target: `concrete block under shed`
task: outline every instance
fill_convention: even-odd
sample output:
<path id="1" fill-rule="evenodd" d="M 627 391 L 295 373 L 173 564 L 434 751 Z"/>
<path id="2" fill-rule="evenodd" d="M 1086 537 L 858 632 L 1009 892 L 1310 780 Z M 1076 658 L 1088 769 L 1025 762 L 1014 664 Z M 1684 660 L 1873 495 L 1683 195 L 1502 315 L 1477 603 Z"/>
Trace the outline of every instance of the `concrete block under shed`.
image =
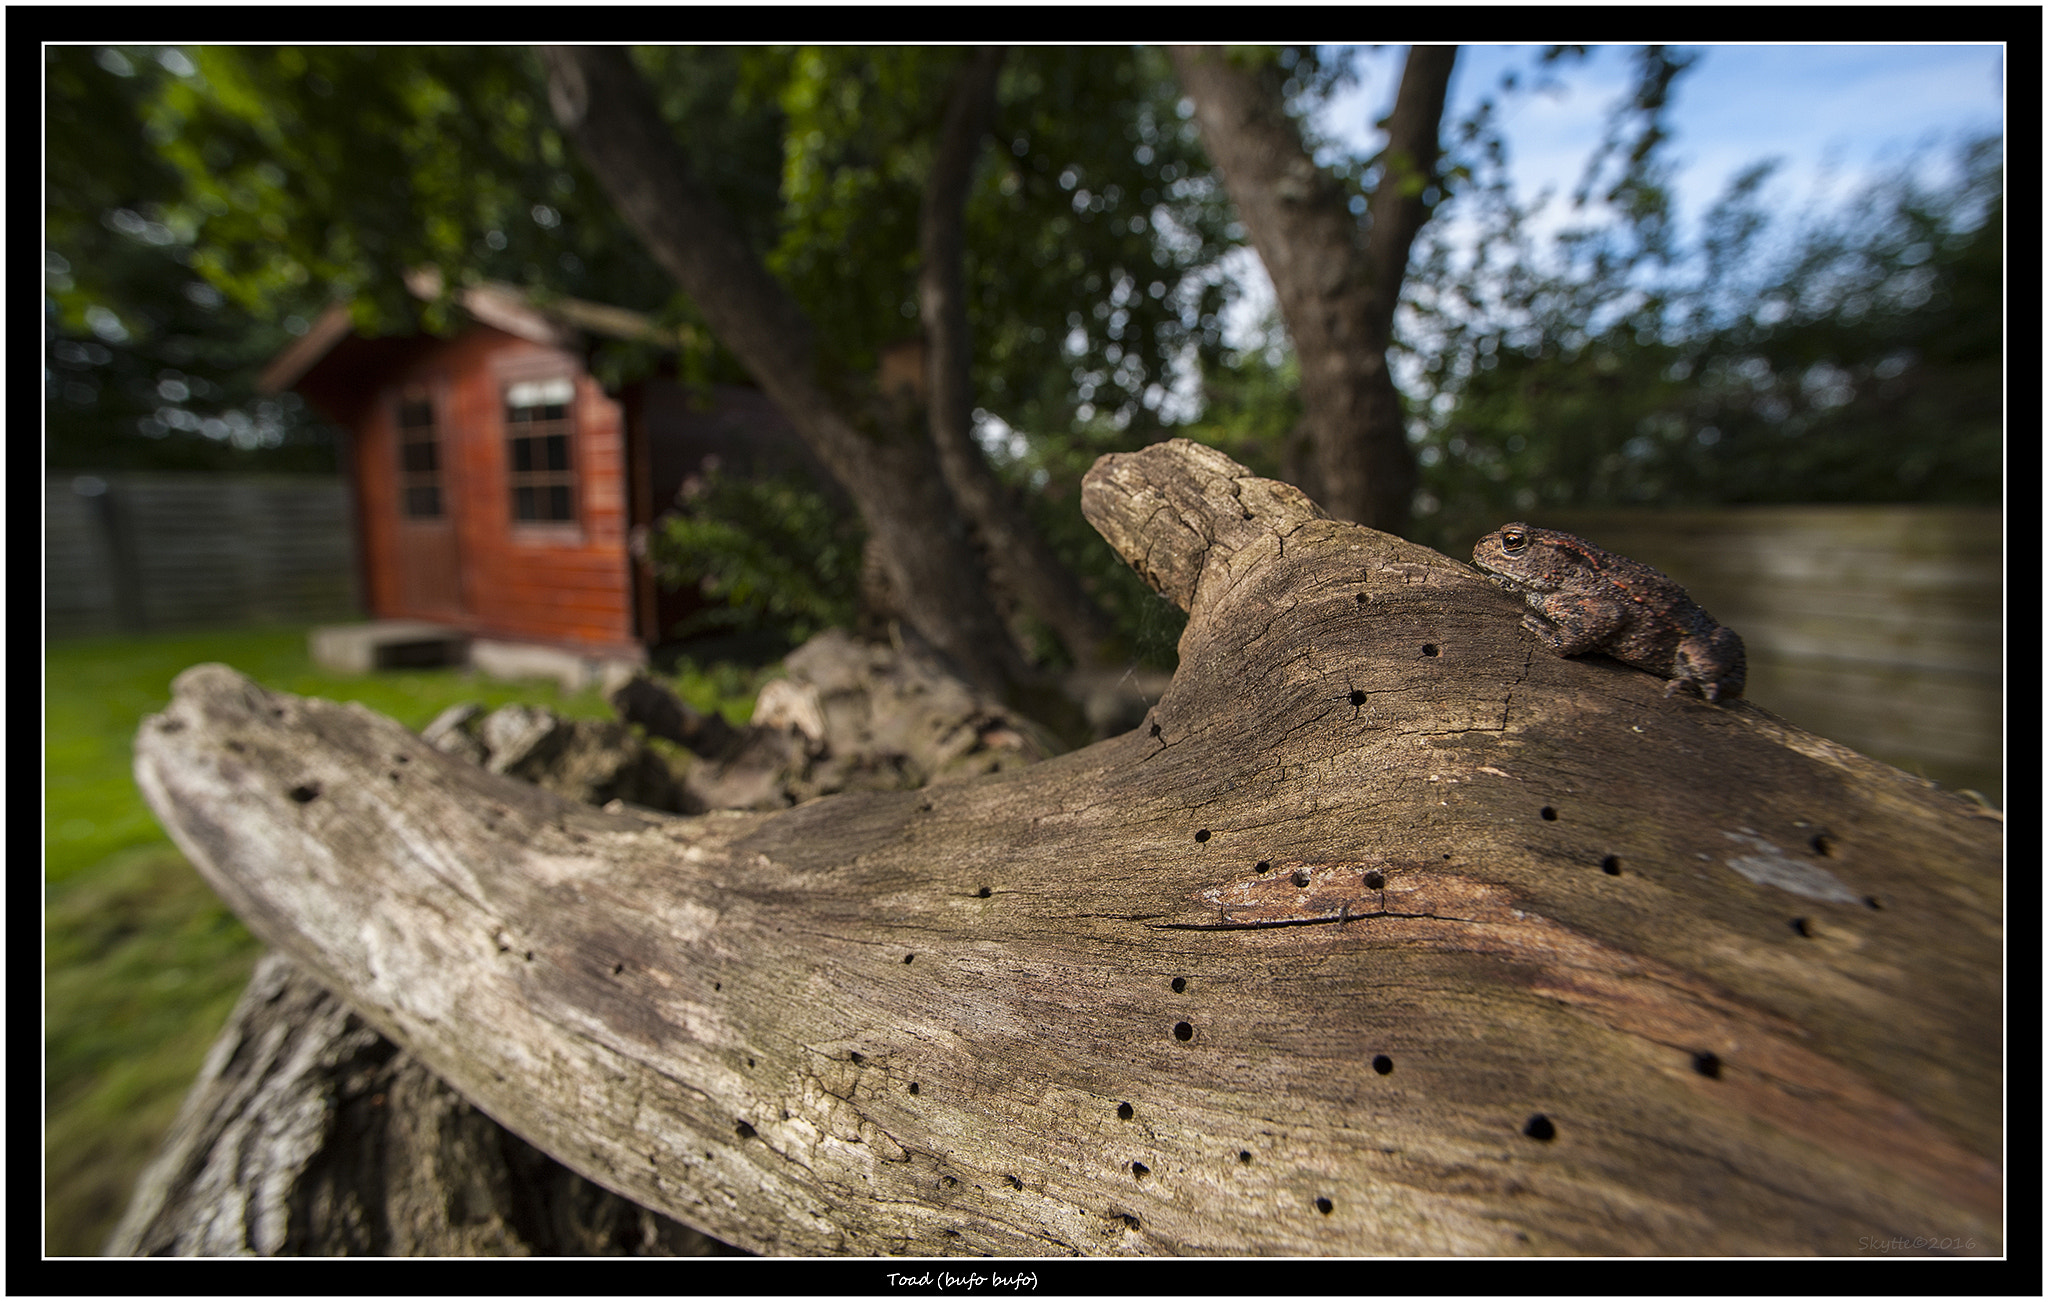
<path id="1" fill-rule="evenodd" d="M 310 634 L 310 652 L 315 663 L 333 672 L 355 674 L 394 669 L 460 666 L 503 681 L 551 680 L 570 693 L 592 687 L 607 691 L 629 679 L 645 662 L 628 656 L 584 654 L 571 650 L 539 644 L 473 637 L 461 629 L 426 621 L 388 620 L 317 627 Z"/>
<path id="2" fill-rule="evenodd" d="M 582 655 L 575 652 L 543 645 L 478 638 L 471 643 L 469 652 L 471 666 L 490 677 L 507 680 L 551 679 L 571 693 L 591 686 L 608 690 L 629 678 L 640 662 L 624 658 Z"/>
<path id="3" fill-rule="evenodd" d="M 309 637 L 311 658 L 321 667 L 337 673 L 367 673 L 381 669 L 436 667 L 468 663 L 469 637 L 461 630 L 424 621 L 388 620 L 356 624 L 320 626 L 313 629 Z"/>

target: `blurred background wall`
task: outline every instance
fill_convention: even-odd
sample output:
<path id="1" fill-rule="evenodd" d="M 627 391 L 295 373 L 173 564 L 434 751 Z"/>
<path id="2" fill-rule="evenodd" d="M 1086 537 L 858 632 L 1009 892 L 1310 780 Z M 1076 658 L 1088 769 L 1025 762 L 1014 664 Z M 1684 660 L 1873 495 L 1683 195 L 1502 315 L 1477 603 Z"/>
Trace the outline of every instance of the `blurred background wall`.
<path id="1" fill-rule="evenodd" d="M 2003 515 L 1998 509 L 1928 505 L 1738 506 L 1695 510 L 1532 512 L 1528 523 L 1574 532 L 1599 546 L 1653 565 L 1678 580 L 1709 613 L 1744 637 L 1748 661 L 1746 697 L 1790 723 L 1952 788 L 1978 790 L 1993 806 L 2003 806 Z"/>
<path id="2" fill-rule="evenodd" d="M 45 482 L 46 636 L 54 637 L 181 630 L 353 618 L 359 613 L 348 494 L 340 477 L 113 473 L 50 475 Z"/>

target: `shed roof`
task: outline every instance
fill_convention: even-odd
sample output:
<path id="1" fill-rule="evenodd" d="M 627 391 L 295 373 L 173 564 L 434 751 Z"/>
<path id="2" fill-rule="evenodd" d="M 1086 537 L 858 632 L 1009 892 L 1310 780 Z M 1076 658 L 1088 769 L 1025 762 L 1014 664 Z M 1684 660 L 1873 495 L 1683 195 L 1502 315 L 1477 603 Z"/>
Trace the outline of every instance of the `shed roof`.
<path id="1" fill-rule="evenodd" d="M 473 319 L 516 336 L 552 346 L 575 347 L 585 334 L 656 343 L 674 347 L 693 341 L 690 327 L 663 331 L 647 315 L 629 309 L 562 296 L 543 295 L 505 283 L 486 281 L 460 287 L 454 300 Z M 276 355 L 258 378 L 258 390 L 269 394 L 291 388 L 355 330 L 348 302 L 332 303 L 303 335 Z M 443 282 L 437 269 L 424 267 L 405 274 L 406 289 L 424 302 L 440 298 Z"/>

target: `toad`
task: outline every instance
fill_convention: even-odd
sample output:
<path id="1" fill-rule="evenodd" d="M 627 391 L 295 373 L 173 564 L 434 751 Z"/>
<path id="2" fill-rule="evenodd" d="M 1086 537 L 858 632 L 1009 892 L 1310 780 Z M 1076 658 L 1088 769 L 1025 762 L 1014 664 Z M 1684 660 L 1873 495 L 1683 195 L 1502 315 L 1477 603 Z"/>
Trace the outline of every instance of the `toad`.
<path id="1" fill-rule="evenodd" d="M 1473 562 L 1505 590 L 1524 598 L 1531 609 L 1522 622 L 1551 652 L 1565 657 L 1597 652 L 1667 678 L 1666 696 L 1688 683 L 1709 702 L 1741 696 L 1747 672 L 1741 637 L 1714 621 L 1676 582 L 1650 566 L 1604 550 L 1570 534 L 1511 522 L 1480 540 L 1473 551 Z"/>

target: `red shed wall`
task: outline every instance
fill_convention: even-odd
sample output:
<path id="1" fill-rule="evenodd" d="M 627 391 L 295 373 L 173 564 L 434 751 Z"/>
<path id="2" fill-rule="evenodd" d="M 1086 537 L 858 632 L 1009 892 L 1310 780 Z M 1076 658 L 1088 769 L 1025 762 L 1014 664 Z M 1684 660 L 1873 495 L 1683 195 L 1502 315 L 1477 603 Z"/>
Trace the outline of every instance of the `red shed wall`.
<path id="1" fill-rule="evenodd" d="M 627 534 L 624 440 L 620 408 L 586 372 L 575 354 L 479 326 L 450 341 L 424 339 L 375 381 L 375 397 L 358 411 L 351 459 L 360 497 L 368 604 L 376 617 L 433 619 L 460 625 L 479 635 L 556 644 L 594 654 L 636 654 Z M 568 377 L 575 382 L 573 455 L 577 520 L 563 523 L 516 522 L 512 519 L 503 393 L 512 382 Z M 433 394 L 441 443 L 442 489 L 459 585 L 451 603 L 423 603 L 418 580 L 407 581 L 407 565 L 418 566 L 425 533 L 401 516 L 396 414 L 401 391 L 417 383 Z"/>

